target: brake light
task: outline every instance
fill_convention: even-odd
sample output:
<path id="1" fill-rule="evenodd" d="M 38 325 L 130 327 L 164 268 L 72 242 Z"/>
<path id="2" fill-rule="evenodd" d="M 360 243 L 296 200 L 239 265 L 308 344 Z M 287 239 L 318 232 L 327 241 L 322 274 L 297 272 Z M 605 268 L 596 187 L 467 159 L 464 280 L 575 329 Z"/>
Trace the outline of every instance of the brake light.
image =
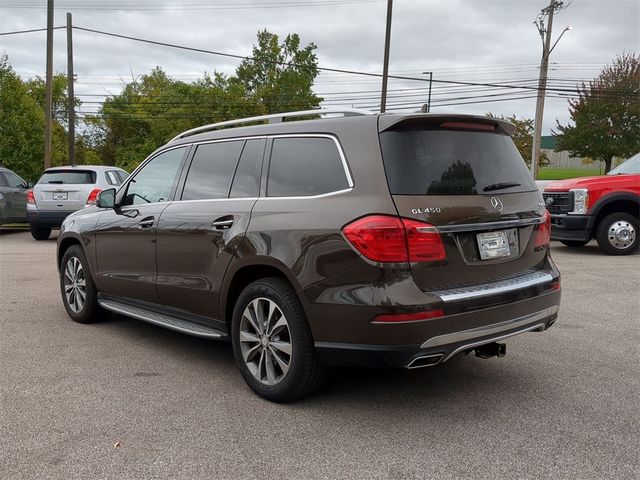
<path id="1" fill-rule="evenodd" d="M 379 315 L 374 318 L 373 323 L 389 323 L 408 322 L 425 320 L 435 318 L 439 318 L 444 316 L 444 312 L 439 309 L 413 313 L 391 314 L 385 314 Z"/>
<path id="2" fill-rule="evenodd" d="M 98 195 L 101 191 L 101 189 L 97 188 L 91 191 L 89 195 L 87 200 L 86 205 L 95 205 L 97 202 L 97 197 Z"/>
<path id="3" fill-rule="evenodd" d="M 347 239 L 357 251 L 369 259 L 378 262 L 398 263 L 403 262 L 430 262 L 444 260 L 446 256 L 444 245 L 436 227 L 427 223 L 409 219 L 383 215 L 371 215 L 357 220 L 344 227 L 343 232 Z"/>
<path id="4" fill-rule="evenodd" d="M 496 131 L 496 125 L 466 122 L 445 122 L 440 124 L 440 128 L 446 128 L 468 130 Z"/>
<path id="5" fill-rule="evenodd" d="M 33 191 L 34 190 L 28 190 L 26 193 L 26 198 L 27 204 L 34 205 L 35 205 L 35 197 Z"/>
<path id="6" fill-rule="evenodd" d="M 549 213 L 546 209 L 543 216 L 543 223 L 539 224 L 535 239 L 535 249 L 546 248 L 549 246 L 551 230 L 551 218 Z"/>

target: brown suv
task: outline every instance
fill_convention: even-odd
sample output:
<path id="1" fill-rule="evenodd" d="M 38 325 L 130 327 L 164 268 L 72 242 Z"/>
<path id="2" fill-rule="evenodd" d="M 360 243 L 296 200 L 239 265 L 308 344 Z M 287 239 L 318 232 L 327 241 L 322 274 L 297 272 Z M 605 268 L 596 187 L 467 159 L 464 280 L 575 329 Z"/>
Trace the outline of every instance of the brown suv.
<path id="1" fill-rule="evenodd" d="M 249 386 L 260 395 L 273 401 L 290 401 L 320 385 L 328 365 L 369 365 L 413 368 L 437 365 L 462 352 L 474 352 L 481 357 L 502 356 L 506 352 L 501 340 L 520 333 L 548 329 L 556 319 L 560 300 L 560 275 L 549 255 L 550 220 L 541 197 L 510 137 L 515 127 L 499 120 L 475 116 L 424 114 L 363 114 L 357 111 L 310 111 L 258 117 L 200 127 L 177 136 L 142 163 L 117 192 L 113 188 L 100 193 L 96 206 L 84 208 L 65 219 L 57 244 L 62 300 L 71 319 L 81 322 L 97 321 L 109 310 L 196 336 L 232 341 L 236 362 Z M 344 115 L 319 118 L 328 113 Z"/>

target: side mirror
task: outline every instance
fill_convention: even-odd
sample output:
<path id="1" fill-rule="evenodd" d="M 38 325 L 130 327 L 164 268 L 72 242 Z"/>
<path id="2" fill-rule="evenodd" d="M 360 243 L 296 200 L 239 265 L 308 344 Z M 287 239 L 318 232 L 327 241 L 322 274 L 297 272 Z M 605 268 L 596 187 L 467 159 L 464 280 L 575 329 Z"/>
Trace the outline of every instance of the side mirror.
<path id="1" fill-rule="evenodd" d="M 97 195 L 96 205 L 100 208 L 115 208 L 115 201 L 116 191 L 113 187 L 102 191 Z"/>

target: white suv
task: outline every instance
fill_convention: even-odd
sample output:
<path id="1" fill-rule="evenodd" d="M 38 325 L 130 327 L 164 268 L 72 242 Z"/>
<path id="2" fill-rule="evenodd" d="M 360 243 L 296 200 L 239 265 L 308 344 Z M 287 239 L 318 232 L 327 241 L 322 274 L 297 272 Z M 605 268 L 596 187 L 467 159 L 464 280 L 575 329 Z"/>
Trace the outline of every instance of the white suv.
<path id="1" fill-rule="evenodd" d="M 92 166 L 83 165 L 79 166 L 56 167 L 47 169 L 34 187 L 27 192 L 27 217 L 33 238 L 37 240 L 45 240 L 49 238 L 52 228 L 58 229 L 69 214 L 86 206 L 95 204 L 98 193 L 105 189 L 119 187 L 128 176 L 127 172 L 117 167 L 105 166 Z"/>

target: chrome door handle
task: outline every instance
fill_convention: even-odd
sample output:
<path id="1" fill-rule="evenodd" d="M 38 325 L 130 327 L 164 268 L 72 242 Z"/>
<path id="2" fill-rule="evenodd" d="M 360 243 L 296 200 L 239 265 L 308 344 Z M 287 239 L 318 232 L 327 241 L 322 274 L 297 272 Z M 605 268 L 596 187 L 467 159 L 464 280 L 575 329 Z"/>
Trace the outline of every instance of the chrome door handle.
<path id="1" fill-rule="evenodd" d="M 155 219 L 154 217 L 147 217 L 139 222 L 139 227 L 142 228 L 148 228 L 153 226 Z"/>
<path id="2" fill-rule="evenodd" d="M 234 223 L 233 219 L 226 219 L 222 220 L 218 220 L 213 222 L 212 225 L 213 226 L 217 229 L 229 229 L 233 224 Z"/>

